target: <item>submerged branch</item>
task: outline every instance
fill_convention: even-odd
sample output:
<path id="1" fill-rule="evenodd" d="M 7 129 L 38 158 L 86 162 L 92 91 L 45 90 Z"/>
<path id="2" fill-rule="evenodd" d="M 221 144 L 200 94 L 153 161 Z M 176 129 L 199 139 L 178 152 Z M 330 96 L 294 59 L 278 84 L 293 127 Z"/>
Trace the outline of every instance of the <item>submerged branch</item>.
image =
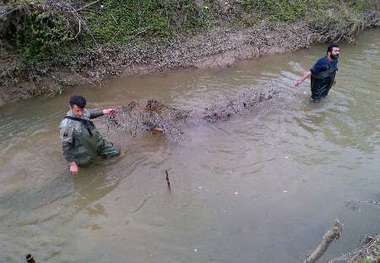
<path id="1" fill-rule="evenodd" d="M 336 240 L 340 238 L 342 234 L 343 226 L 337 219 L 332 229 L 328 230 L 323 237 L 321 241 L 312 253 L 305 259 L 304 263 L 312 263 L 317 262 L 318 259 L 325 253 L 332 241 Z"/>

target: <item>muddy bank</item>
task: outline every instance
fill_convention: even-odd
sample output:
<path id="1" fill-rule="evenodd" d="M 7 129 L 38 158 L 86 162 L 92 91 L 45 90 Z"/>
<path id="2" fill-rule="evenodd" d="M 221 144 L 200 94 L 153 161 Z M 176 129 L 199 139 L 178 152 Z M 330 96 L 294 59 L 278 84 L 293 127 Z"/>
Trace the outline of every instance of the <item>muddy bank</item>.
<path id="1" fill-rule="evenodd" d="M 315 43 L 328 42 L 336 39 L 344 41 L 350 39 L 359 31 L 368 28 L 380 26 L 380 12 L 371 12 L 366 14 L 357 29 L 347 28 L 337 32 L 330 30 L 312 28 L 305 22 L 288 25 L 283 23 L 278 25 L 263 23 L 255 28 L 235 29 L 218 28 L 212 31 L 191 37 L 179 37 L 169 42 L 161 43 L 145 42 L 122 47 L 118 46 L 103 46 L 93 51 L 78 56 L 75 60 L 59 66 L 21 70 L 12 54 L 5 56 L 4 49 L 0 42 L 0 49 L 3 54 L 0 61 L 0 105 L 10 102 L 41 95 L 53 95 L 61 93 L 68 87 L 88 83 L 96 85 L 98 82 L 116 75 L 145 74 L 160 71 L 174 70 L 188 68 L 195 68 L 199 69 L 229 66 L 240 60 L 249 59 L 265 55 L 288 52 L 307 47 Z"/>

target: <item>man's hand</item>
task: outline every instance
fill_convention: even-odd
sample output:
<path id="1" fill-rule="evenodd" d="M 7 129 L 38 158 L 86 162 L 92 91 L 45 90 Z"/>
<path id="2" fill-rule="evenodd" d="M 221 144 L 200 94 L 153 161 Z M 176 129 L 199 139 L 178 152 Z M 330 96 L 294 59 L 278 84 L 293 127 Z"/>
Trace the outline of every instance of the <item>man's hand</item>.
<path id="1" fill-rule="evenodd" d="M 78 174 L 79 168 L 77 164 L 75 163 L 77 162 L 71 162 L 70 165 L 70 171 L 71 175 L 75 176 L 76 175 Z"/>
<path id="2" fill-rule="evenodd" d="M 103 109 L 102 111 L 104 115 L 114 115 L 116 112 L 116 110 L 112 108 L 107 108 L 109 109 Z"/>
<path id="3" fill-rule="evenodd" d="M 294 87 L 298 87 L 303 81 L 302 79 L 299 79 L 294 82 Z"/>
<path id="4" fill-rule="evenodd" d="M 304 73 L 303 77 L 299 79 L 294 82 L 294 87 L 298 87 L 302 82 L 309 78 L 310 78 L 311 74 L 312 75 L 311 71 L 308 71 Z"/>

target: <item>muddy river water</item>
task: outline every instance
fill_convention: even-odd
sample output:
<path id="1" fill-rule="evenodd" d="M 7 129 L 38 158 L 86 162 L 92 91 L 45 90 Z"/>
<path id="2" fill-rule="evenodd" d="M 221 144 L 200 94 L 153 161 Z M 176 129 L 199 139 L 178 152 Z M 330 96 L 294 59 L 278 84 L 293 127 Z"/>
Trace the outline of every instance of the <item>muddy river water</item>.
<path id="1" fill-rule="evenodd" d="M 22 262 L 26 253 L 32 253 L 37 262 L 127 262 L 132 263 L 217 262 L 230 263 L 273 262 L 301 262 L 338 217 L 344 224 L 343 238 L 333 244 L 325 255 L 325 259 L 340 255 L 357 246 L 366 233 L 380 233 L 380 206 L 372 201 L 380 201 L 380 30 L 363 33 L 355 45 L 343 45 L 337 82 L 328 98 L 320 104 L 310 104 L 309 99 L 309 83 L 305 82 L 299 89 L 292 88 L 293 81 L 318 58 L 325 53 L 325 46 L 319 46 L 289 54 L 265 57 L 218 70 L 190 70 L 133 77 L 126 77 L 104 82 L 101 86 L 81 87 L 54 98 L 39 98 L 0 108 L 0 262 Z M 181 141 L 170 141 L 159 135 L 148 134 L 134 138 L 102 129 L 114 142 L 122 147 L 124 153 L 119 159 L 97 163 L 89 168 L 82 169 L 77 177 L 69 176 L 66 164 L 62 157 L 57 127 L 67 108 L 66 101 L 71 94 L 81 94 L 87 97 L 90 107 L 103 107 L 154 98 L 168 104 L 187 109 L 205 107 L 235 96 L 242 90 L 269 85 L 280 92 L 272 100 L 262 103 L 251 112 L 227 121 L 206 125 L 194 125 L 185 130 Z M 168 170 L 172 191 L 168 192 L 164 170 Z M 104 127 L 101 119 L 96 125 Z"/>

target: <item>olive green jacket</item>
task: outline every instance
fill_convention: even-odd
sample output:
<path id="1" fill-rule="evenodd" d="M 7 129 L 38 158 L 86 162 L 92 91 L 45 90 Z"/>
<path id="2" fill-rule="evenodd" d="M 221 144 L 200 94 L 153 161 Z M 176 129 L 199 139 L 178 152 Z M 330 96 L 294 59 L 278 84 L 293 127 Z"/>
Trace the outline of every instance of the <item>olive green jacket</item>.
<path id="1" fill-rule="evenodd" d="M 105 140 L 90 120 L 103 115 L 102 110 L 85 110 L 82 119 L 86 121 L 82 121 L 74 120 L 66 118 L 61 121 L 60 128 L 60 137 L 62 142 L 63 154 L 66 160 L 70 162 L 76 161 L 77 165 L 85 165 L 91 162 L 98 156 L 108 157 L 110 155 L 116 155 L 120 152 L 113 147 L 113 145 Z M 65 116 L 75 117 L 70 110 Z"/>

